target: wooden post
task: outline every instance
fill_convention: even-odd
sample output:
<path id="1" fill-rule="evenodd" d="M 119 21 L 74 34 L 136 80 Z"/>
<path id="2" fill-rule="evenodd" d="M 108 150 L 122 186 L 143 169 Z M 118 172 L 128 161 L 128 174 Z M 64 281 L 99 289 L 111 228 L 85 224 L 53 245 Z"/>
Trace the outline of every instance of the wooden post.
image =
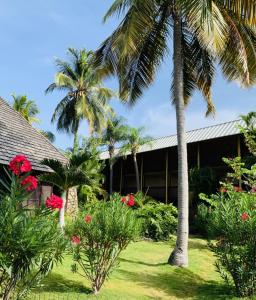
<path id="1" fill-rule="evenodd" d="M 166 171 L 165 169 L 166 176 L 165 181 L 166 181 L 165 194 L 165 201 L 167 205 L 168 203 L 168 176 L 169 178 L 168 173 L 168 164 L 169 158 L 168 147 L 166 150 L 166 169 L 165 167 Z"/>
<path id="2" fill-rule="evenodd" d="M 199 170 L 201 165 L 200 162 L 200 145 L 198 142 L 197 147 L 197 167 Z"/>
<path id="3" fill-rule="evenodd" d="M 144 160 L 143 162 L 143 152 L 141 155 L 141 167 L 140 174 L 141 172 L 140 176 L 141 174 L 140 178 L 141 176 L 140 181 L 141 191 L 143 191 L 143 169 L 144 165 L 143 167 Z"/>
<path id="4" fill-rule="evenodd" d="M 120 191 L 120 195 L 122 193 L 122 189 L 123 177 L 123 159 L 121 160 L 120 175 L 120 185 L 119 189 Z"/>

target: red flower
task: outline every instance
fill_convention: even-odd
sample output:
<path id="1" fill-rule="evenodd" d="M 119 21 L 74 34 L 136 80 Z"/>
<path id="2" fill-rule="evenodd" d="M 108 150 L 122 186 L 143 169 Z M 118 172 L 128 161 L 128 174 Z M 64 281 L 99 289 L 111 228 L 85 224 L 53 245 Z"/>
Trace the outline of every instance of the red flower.
<path id="1" fill-rule="evenodd" d="M 81 243 L 80 237 L 75 235 L 71 237 L 71 240 L 72 244 L 77 245 Z"/>
<path id="2" fill-rule="evenodd" d="M 126 203 L 127 202 L 127 198 L 126 197 L 122 197 L 121 200 L 122 203 Z"/>
<path id="3" fill-rule="evenodd" d="M 92 216 L 91 215 L 87 215 L 84 217 L 84 221 L 87 223 L 90 223 L 92 220 Z"/>
<path id="4" fill-rule="evenodd" d="M 27 160 L 26 156 L 22 155 L 17 155 L 10 161 L 9 166 L 10 170 L 16 175 L 20 175 L 21 173 L 25 173 L 31 171 L 31 165 L 29 161 Z"/>
<path id="5" fill-rule="evenodd" d="M 226 193 L 227 192 L 227 188 L 223 187 L 222 186 L 219 190 L 219 192 L 224 193 Z"/>
<path id="6" fill-rule="evenodd" d="M 235 192 L 242 192 L 242 188 L 238 186 L 234 186 L 233 188 Z"/>
<path id="7" fill-rule="evenodd" d="M 32 191 L 36 189 L 38 185 L 38 182 L 36 177 L 32 176 L 29 176 L 25 178 L 21 183 L 25 188 L 28 191 Z"/>
<path id="8" fill-rule="evenodd" d="M 256 193 L 256 186 L 252 187 L 252 188 L 250 192 L 252 193 Z"/>
<path id="9" fill-rule="evenodd" d="M 130 194 L 129 196 L 128 194 L 128 200 L 127 205 L 131 207 L 134 206 L 135 202 L 135 200 L 134 195 Z"/>
<path id="10" fill-rule="evenodd" d="M 48 197 L 45 204 L 46 204 L 46 207 L 53 209 L 51 210 L 56 209 L 61 209 L 63 205 L 63 201 L 62 198 L 59 197 L 53 194 L 49 197 Z"/>
<path id="11" fill-rule="evenodd" d="M 241 218 L 244 222 L 245 221 L 249 219 L 249 215 L 247 213 L 243 213 L 241 216 Z"/>

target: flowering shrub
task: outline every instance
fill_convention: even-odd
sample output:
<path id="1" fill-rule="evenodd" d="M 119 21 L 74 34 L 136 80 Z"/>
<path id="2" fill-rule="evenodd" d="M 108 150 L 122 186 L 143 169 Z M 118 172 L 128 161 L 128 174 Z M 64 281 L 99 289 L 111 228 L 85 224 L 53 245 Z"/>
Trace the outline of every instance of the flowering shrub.
<path id="1" fill-rule="evenodd" d="M 51 196 L 47 198 L 45 203 L 46 207 L 52 209 L 52 210 L 56 209 L 60 209 L 59 210 L 63 207 L 63 199 L 53 194 Z"/>
<path id="2" fill-rule="evenodd" d="M 75 221 L 68 229 L 70 237 L 72 248 L 74 264 L 72 266 L 72 271 L 74 272 L 81 273 L 91 281 L 92 289 L 95 294 L 99 292 L 102 286 L 112 270 L 117 263 L 117 259 L 121 251 L 125 249 L 130 242 L 138 236 L 139 228 L 139 224 L 133 209 L 127 205 L 123 205 L 119 198 L 117 199 L 112 199 L 108 202 L 102 201 L 92 206 L 88 206 L 86 210 L 80 213 L 79 217 Z"/>
<path id="3" fill-rule="evenodd" d="M 44 277 L 48 274 L 54 265 L 62 260 L 62 253 L 65 248 L 66 242 L 57 224 L 54 213 L 49 209 L 41 208 L 34 210 L 29 210 L 22 205 L 23 201 L 29 199 L 31 195 L 30 192 L 37 187 L 37 181 L 35 177 L 25 173 L 31 169 L 30 162 L 23 157 L 18 156 L 11 161 L 10 165 L 13 175 L 7 171 L 7 177 L 10 178 L 11 182 L 0 180 L 0 183 L 5 187 L 4 192 L 0 192 L 0 298 L 4 300 L 24 298 L 31 288 L 39 284 Z"/>

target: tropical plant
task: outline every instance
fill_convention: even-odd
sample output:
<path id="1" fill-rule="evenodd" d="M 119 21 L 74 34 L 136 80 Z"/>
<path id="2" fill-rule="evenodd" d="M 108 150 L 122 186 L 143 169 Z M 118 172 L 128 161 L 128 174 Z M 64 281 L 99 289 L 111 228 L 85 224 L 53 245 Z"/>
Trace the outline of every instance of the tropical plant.
<path id="1" fill-rule="evenodd" d="M 18 112 L 27 120 L 29 124 L 38 123 L 41 121 L 36 117 L 39 112 L 39 110 L 34 100 L 29 100 L 26 95 L 23 95 L 17 96 L 14 94 L 12 94 L 13 100 L 12 106 L 14 110 Z"/>
<path id="2" fill-rule="evenodd" d="M 102 130 L 105 124 L 105 118 L 111 110 L 107 102 L 113 97 L 114 93 L 109 89 L 103 86 L 101 81 L 99 75 L 91 65 L 91 62 L 94 55 L 92 51 L 80 50 L 69 48 L 68 50 L 68 54 L 70 58 L 70 63 L 59 59 L 56 60 L 56 64 L 58 71 L 55 77 L 55 81 L 46 89 L 46 93 L 50 93 L 56 90 L 65 91 L 66 94 L 56 107 L 52 118 L 52 122 L 57 121 L 57 129 L 74 134 L 74 151 L 76 152 L 78 148 L 78 131 L 81 120 L 85 118 L 88 121 L 90 133 Z"/>
<path id="3" fill-rule="evenodd" d="M 38 286 L 56 264 L 62 261 L 62 254 L 66 246 L 66 242 L 63 235 L 58 227 L 56 223 L 56 215 L 53 210 L 42 207 L 32 210 L 27 208 L 24 203 L 30 199 L 33 191 L 37 186 L 37 179 L 28 173 L 30 169 L 30 164 L 24 156 L 17 156 L 9 166 L 13 173 L 11 174 L 5 169 L 5 180 L 1 179 L 0 182 L 4 188 L 0 188 L 0 287 L 0 296 L 2 300 L 17 299 L 24 299 L 33 287 Z"/>
<path id="4" fill-rule="evenodd" d="M 63 194 L 63 205 L 60 211 L 59 218 L 60 227 L 64 228 L 65 224 L 65 211 L 67 207 L 68 196 L 68 192 L 70 188 L 80 186 L 87 184 L 90 184 L 90 179 L 88 175 L 83 168 L 83 164 L 90 158 L 89 153 L 85 152 L 83 153 L 73 154 L 69 159 L 68 163 L 64 165 L 60 161 L 53 159 L 44 159 L 41 164 L 49 167 L 53 172 L 43 174 L 39 176 L 40 181 L 46 182 L 58 187 Z"/>
<path id="5" fill-rule="evenodd" d="M 132 1 L 116 0 L 105 15 L 105 20 L 114 15 L 125 15 L 120 24 L 110 37 L 105 40 L 96 54 L 96 65 L 105 68 L 105 75 L 115 74 L 119 77 L 120 97 L 131 104 L 135 103 L 142 94 L 144 89 L 150 86 L 154 79 L 156 71 L 164 59 L 169 47 L 169 37 L 172 36 L 173 52 L 173 80 L 172 89 L 173 99 L 176 109 L 178 152 L 178 203 L 179 217 L 176 247 L 169 258 L 169 263 L 181 266 L 188 265 L 188 178 L 187 151 L 185 133 L 185 108 L 195 89 L 200 89 L 207 103 L 207 114 L 214 112 L 214 108 L 211 95 L 211 88 L 215 70 L 214 64 L 216 60 L 220 65 L 225 76 L 229 80 L 236 80 L 247 86 L 255 82 L 256 70 L 256 53 L 255 49 L 256 39 L 255 29 L 250 25 L 255 25 L 256 21 L 255 9 L 256 5 L 253 1 L 235 0 L 228 1 L 224 0 L 196 1 L 184 0 L 154 0 L 144 1 L 136 0 Z"/>
<path id="6" fill-rule="evenodd" d="M 152 239 L 158 241 L 164 240 L 168 240 L 172 234 L 176 233 L 177 227 L 177 218 L 178 214 L 177 209 L 174 205 L 161 203 L 155 201 L 151 201 L 146 204 L 139 208 L 138 207 L 137 213 L 138 217 L 142 219 L 142 233 L 144 237 Z"/>
<path id="7" fill-rule="evenodd" d="M 246 144 L 250 152 L 255 156 L 256 156 L 256 112 L 251 112 L 246 115 L 242 115 L 240 116 L 243 121 L 244 121 L 244 125 L 240 125 L 239 128 L 241 132 L 244 136 Z"/>
<path id="8" fill-rule="evenodd" d="M 55 135 L 50 131 L 40 130 L 38 131 L 52 143 L 54 143 L 56 138 L 55 139 Z"/>
<path id="9" fill-rule="evenodd" d="M 142 146 L 146 144 L 150 146 L 152 138 L 148 136 L 142 136 L 142 135 L 144 131 L 144 127 L 140 127 L 138 128 L 128 128 L 125 141 L 120 150 L 120 154 L 122 154 L 126 155 L 129 153 L 131 153 L 133 159 L 136 177 L 136 183 L 137 193 L 141 190 L 140 186 L 139 171 L 137 160 L 137 154 Z"/>
<path id="10" fill-rule="evenodd" d="M 116 144 L 120 143 L 126 139 L 126 135 L 128 128 L 124 123 L 124 119 L 123 118 L 114 116 L 114 117 L 108 119 L 106 128 L 105 129 L 102 134 L 102 143 L 107 146 L 108 151 L 109 155 L 109 168 L 110 172 L 109 177 L 109 191 L 110 195 L 112 194 L 113 190 L 113 167 L 117 159 L 117 154 L 116 156 L 115 150 Z"/>
<path id="11" fill-rule="evenodd" d="M 139 234 L 139 222 L 132 208 L 121 202 L 121 197 L 110 199 L 110 201 L 101 201 L 94 205 L 89 207 L 81 213 L 69 230 L 72 246 L 74 264 L 72 266 L 73 272 L 77 273 L 87 278 L 91 281 L 93 293 L 97 294 L 115 266 L 117 265 L 117 259 L 121 251 L 125 249 L 131 241 L 135 239 Z"/>

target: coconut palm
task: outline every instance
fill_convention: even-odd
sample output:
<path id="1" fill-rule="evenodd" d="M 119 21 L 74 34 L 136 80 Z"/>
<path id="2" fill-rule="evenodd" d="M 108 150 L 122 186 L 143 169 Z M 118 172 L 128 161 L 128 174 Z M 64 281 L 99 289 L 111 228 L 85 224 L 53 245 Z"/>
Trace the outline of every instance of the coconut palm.
<path id="1" fill-rule="evenodd" d="M 114 117 L 108 119 L 106 128 L 105 129 L 102 134 L 102 143 L 107 146 L 109 154 L 109 168 L 110 172 L 109 179 L 109 193 L 112 194 L 113 190 L 113 167 L 116 161 L 117 157 L 115 151 L 116 145 L 126 139 L 126 135 L 128 128 L 124 123 L 124 119 L 123 118 L 114 116 Z"/>
<path id="2" fill-rule="evenodd" d="M 144 131 L 144 127 L 139 127 L 141 128 L 129 128 L 127 133 L 126 134 L 126 139 L 124 143 L 121 148 L 120 152 L 125 155 L 130 152 L 133 158 L 135 171 L 136 179 L 136 184 L 137 192 L 141 191 L 140 190 L 140 187 L 139 172 L 137 160 L 137 154 L 142 146 L 146 144 L 150 145 L 151 143 L 152 138 L 148 136 L 144 136 L 142 135 Z"/>
<path id="3" fill-rule="evenodd" d="M 178 146 L 178 229 L 176 246 L 169 259 L 169 263 L 180 266 L 188 266 L 188 177 L 187 154 L 185 127 L 185 107 L 196 88 L 202 92 L 207 104 L 207 114 L 215 111 L 211 95 L 211 88 L 215 72 L 215 62 L 219 63 L 225 76 L 229 80 L 236 80 L 247 86 L 255 82 L 256 70 L 256 38 L 255 29 L 251 26 L 256 24 L 256 2 L 246 0 L 212 0 L 208 1 L 194 0 L 149 0 L 145 1 L 135 0 L 116 0 L 106 14 L 105 20 L 115 14 L 124 16 L 120 24 L 110 37 L 105 40 L 96 54 L 96 65 L 104 67 L 105 75 L 115 74 L 119 77 L 120 97 L 131 104 L 135 104 L 142 94 L 144 89 L 149 87 L 154 80 L 156 72 L 168 52 L 170 43 L 168 38 L 172 37 L 173 53 L 173 68 L 172 99 L 176 109 L 177 134 Z"/>
<path id="4" fill-rule="evenodd" d="M 17 96 L 14 94 L 12 94 L 13 100 L 12 106 L 14 110 L 18 112 L 27 120 L 29 124 L 38 123 L 41 121 L 37 118 L 36 117 L 39 112 L 39 110 L 34 100 L 29 100 L 26 95 L 23 95 Z"/>
<path id="5" fill-rule="evenodd" d="M 64 217 L 68 199 L 68 190 L 73 187 L 82 186 L 80 185 L 90 184 L 90 179 L 88 174 L 84 171 L 83 164 L 90 159 L 88 152 L 83 152 L 85 153 L 74 154 L 69 158 L 69 162 L 64 166 L 60 161 L 53 159 L 45 159 L 41 162 L 43 166 L 44 165 L 49 167 L 53 172 L 44 174 L 39 177 L 41 181 L 46 182 L 55 186 L 59 188 L 63 194 L 63 206 L 60 211 L 59 220 L 60 226 L 63 228 L 65 225 L 65 219 Z"/>
<path id="6" fill-rule="evenodd" d="M 46 94 L 56 90 L 63 91 L 66 93 L 64 97 L 57 106 L 52 117 L 52 122 L 57 121 L 57 129 L 74 134 L 74 151 L 77 151 L 78 147 L 78 131 L 81 120 L 85 118 L 88 121 L 90 133 L 101 130 L 105 123 L 105 115 L 107 115 L 111 108 L 108 105 L 108 101 L 114 94 L 111 90 L 103 86 L 97 72 L 92 68 L 91 63 L 93 56 L 93 51 L 79 50 L 68 48 L 68 55 L 70 58 L 70 62 L 68 62 L 58 59 L 56 61 L 58 71 L 55 76 L 55 80 L 46 90 Z"/>

